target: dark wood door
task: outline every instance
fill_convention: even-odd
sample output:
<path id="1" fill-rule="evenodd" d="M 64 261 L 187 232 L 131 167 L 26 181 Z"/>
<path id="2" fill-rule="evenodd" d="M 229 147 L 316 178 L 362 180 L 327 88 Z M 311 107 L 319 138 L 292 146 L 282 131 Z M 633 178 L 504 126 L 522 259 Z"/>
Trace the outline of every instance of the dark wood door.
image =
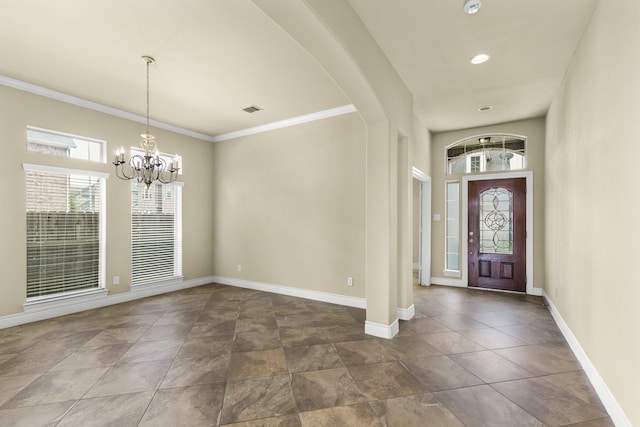
<path id="1" fill-rule="evenodd" d="M 521 178 L 509 179 L 473 181 L 468 182 L 468 258 L 469 286 L 525 292 L 526 286 L 526 178 Z"/>

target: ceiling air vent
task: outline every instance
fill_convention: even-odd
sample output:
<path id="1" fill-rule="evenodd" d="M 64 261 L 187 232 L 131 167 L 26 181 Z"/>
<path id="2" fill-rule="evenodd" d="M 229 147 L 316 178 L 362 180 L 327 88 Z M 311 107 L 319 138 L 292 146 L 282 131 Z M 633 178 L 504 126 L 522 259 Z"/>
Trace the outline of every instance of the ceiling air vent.
<path id="1" fill-rule="evenodd" d="M 263 109 L 254 105 L 250 106 L 245 108 L 243 108 L 243 112 L 244 111 L 248 113 L 252 113 L 263 110 Z"/>

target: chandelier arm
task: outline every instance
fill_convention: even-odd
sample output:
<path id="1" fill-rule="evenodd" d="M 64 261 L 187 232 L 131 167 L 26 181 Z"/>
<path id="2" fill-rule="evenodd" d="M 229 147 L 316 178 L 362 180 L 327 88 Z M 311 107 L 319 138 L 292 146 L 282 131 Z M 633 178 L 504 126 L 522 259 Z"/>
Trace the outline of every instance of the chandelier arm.
<path id="1" fill-rule="evenodd" d="M 164 176 L 159 176 L 158 180 L 164 184 L 170 184 L 176 181 L 177 175 L 173 175 L 175 174 L 172 172 L 170 172 L 169 179 L 165 179 Z"/>
<path id="2" fill-rule="evenodd" d="M 126 162 L 121 162 L 117 163 L 113 163 L 116 167 L 116 175 L 119 179 L 126 180 L 130 180 L 134 177 L 133 176 L 129 176 L 125 173 L 124 164 Z"/>
<path id="3" fill-rule="evenodd" d="M 164 184 L 166 184 L 167 183 L 163 177 L 163 173 L 168 170 L 167 169 L 167 165 L 166 161 L 162 158 L 158 156 L 157 156 L 154 161 L 154 165 L 156 166 L 156 177 L 155 179 Z"/>
<path id="4" fill-rule="evenodd" d="M 116 177 L 122 180 L 129 180 L 130 178 L 125 175 L 123 169 L 120 164 L 116 164 Z"/>
<path id="5" fill-rule="evenodd" d="M 129 180 L 130 180 L 135 177 L 135 173 L 130 176 L 125 173 L 124 163 L 121 167 L 121 172 L 124 177 Z M 136 170 L 134 169 L 133 169 L 134 171 Z"/>

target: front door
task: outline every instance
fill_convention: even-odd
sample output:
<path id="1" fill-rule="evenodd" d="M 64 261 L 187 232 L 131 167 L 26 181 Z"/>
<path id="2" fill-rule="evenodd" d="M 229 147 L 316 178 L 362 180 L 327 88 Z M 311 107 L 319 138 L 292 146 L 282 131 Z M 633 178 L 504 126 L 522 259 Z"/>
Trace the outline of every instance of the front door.
<path id="1" fill-rule="evenodd" d="M 468 181 L 468 259 L 468 286 L 526 292 L 526 178 L 477 181 Z"/>

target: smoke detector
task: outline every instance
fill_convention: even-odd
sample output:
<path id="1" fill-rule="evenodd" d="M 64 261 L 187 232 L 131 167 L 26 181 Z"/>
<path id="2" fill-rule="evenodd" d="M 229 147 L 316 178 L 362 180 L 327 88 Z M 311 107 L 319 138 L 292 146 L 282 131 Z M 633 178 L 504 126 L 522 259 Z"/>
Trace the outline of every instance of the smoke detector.
<path id="1" fill-rule="evenodd" d="M 482 5 L 481 0 L 464 0 L 463 7 L 464 11 L 468 14 L 473 14 L 477 13 L 481 6 Z"/>

